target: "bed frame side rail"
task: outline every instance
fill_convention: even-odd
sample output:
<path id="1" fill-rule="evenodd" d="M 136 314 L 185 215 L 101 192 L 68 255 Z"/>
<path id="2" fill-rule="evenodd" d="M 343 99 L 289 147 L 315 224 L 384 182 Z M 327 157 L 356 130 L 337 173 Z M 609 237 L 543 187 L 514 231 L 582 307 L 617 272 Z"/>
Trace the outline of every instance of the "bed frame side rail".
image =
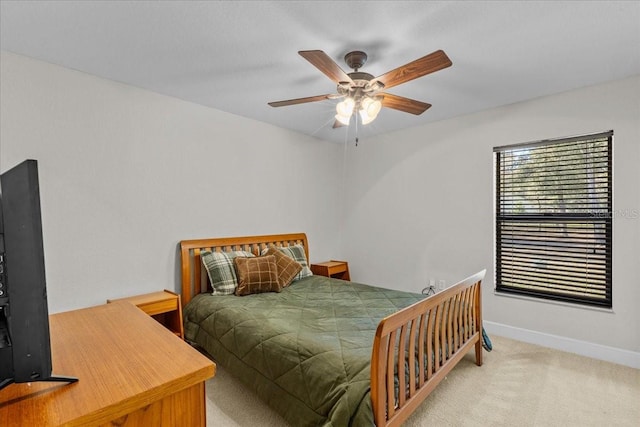
<path id="1" fill-rule="evenodd" d="M 465 355 L 475 346 L 476 365 L 482 365 L 482 337 L 481 282 L 487 270 L 483 270 L 447 289 L 383 319 L 378 326 L 374 340 L 371 365 L 371 396 L 375 422 L 377 427 L 401 425 L 406 419 Z"/>

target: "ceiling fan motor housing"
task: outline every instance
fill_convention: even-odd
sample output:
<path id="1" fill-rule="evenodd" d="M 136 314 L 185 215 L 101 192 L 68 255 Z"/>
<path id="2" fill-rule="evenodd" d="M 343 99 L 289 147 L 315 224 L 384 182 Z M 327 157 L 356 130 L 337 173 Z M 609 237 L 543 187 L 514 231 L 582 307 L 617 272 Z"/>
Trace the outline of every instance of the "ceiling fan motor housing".
<path id="1" fill-rule="evenodd" d="M 361 51 L 353 51 L 346 54 L 344 58 L 345 61 L 348 66 L 356 71 L 361 68 L 366 62 L 368 57 L 366 53 Z"/>

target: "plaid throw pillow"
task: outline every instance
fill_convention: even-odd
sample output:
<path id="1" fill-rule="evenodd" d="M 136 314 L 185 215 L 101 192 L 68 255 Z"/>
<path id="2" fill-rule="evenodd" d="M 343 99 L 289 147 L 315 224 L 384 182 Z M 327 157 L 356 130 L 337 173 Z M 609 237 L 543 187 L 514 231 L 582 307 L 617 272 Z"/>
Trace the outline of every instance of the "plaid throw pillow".
<path id="1" fill-rule="evenodd" d="M 276 259 L 273 255 L 268 255 L 259 257 L 249 258 L 236 257 L 234 260 L 235 267 L 238 278 L 238 286 L 235 294 L 240 296 L 258 293 L 269 292 L 280 292 L 281 288 L 278 282 Z"/>
<path id="2" fill-rule="evenodd" d="M 308 265 L 304 249 L 302 245 L 292 245 L 294 246 L 283 247 L 279 247 L 273 246 L 279 251 L 293 259 L 299 263 L 302 267 L 302 269 L 294 279 L 294 281 L 313 275 Z M 270 248 L 266 248 L 260 253 L 264 256 Z"/>
<path id="3" fill-rule="evenodd" d="M 266 253 L 268 255 L 273 255 L 275 258 L 277 269 L 278 281 L 281 288 L 287 287 L 294 279 L 302 269 L 302 265 L 290 257 L 285 255 L 274 247 L 270 247 Z"/>
<path id="4" fill-rule="evenodd" d="M 207 271 L 213 291 L 212 295 L 230 295 L 235 293 L 238 282 L 233 262 L 234 258 L 239 257 L 255 257 L 252 253 L 243 251 L 223 252 L 202 251 L 201 255 L 202 263 Z"/>

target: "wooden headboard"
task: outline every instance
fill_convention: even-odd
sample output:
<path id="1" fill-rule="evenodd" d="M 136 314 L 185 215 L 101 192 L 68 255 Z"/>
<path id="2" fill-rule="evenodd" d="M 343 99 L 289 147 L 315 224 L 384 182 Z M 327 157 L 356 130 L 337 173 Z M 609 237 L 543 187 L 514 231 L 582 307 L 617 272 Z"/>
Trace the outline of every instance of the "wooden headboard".
<path id="1" fill-rule="evenodd" d="M 219 238 L 188 240 L 180 241 L 181 257 L 181 302 L 184 306 L 197 294 L 211 291 L 208 277 L 201 262 L 200 253 L 204 250 L 223 252 L 240 250 L 251 252 L 257 256 L 263 249 L 272 245 L 283 247 L 299 244 L 304 247 L 307 260 L 309 260 L 308 241 L 305 233 L 286 234 Z"/>

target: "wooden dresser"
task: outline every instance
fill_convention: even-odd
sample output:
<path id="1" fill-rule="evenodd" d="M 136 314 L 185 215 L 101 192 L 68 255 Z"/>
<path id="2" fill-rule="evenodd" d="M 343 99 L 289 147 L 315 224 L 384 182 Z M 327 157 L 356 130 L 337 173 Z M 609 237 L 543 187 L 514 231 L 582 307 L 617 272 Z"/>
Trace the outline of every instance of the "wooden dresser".
<path id="1" fill-rule="evenodd" d="M 53 374 L 76 377 L 80 380 L 73 384 L 40 382 L 13 384 L 0 391 L 0 426 L 125 426 L 205 426 L 205 380 L 215 375 L 215 364 L 129 302 L 118 302 L 85 309 L 50 315 L 50 327 Z"/>

